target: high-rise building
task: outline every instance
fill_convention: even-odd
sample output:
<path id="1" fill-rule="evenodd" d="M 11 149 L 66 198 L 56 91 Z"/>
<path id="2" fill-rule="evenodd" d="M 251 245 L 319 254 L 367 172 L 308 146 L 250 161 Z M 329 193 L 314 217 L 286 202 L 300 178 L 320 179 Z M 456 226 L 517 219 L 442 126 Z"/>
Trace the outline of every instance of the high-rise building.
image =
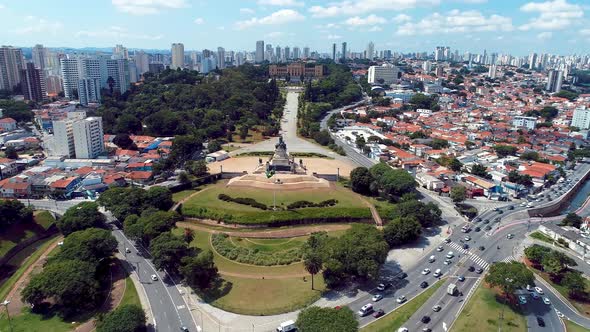
<path id="1" fill-rule="evenodd" d="M 116 59 L 129 59 L 129 56 L 127 48 L 122 45 L 118 44 L 117 44 L 113 50 L 113 58 Z"/>
<path id="2" fill-rule="evenodd" d="M 30 62 L 26 64 L 26 69 L 21 69 L 21 77 L 22 79 L 21 84 L 22 90 L 25 100 L 29 100 L 37 102 L 42 102 L 47 99 L 46 87 L 46 83 L 44 77 L 43 70 L 36 68 L 34 63 Z"/>
<path id="3" fill-rule="evenodd" d="M 306 47 L 303 48 L 303 57 L 304 59 L 308 59 L 310 56 L 310 48 L 306 46 Z"/>
<path id="4" fill-rule="evenodd" d="M 336 43 L 333 43 L 332 46 L 332 59 L 335 63 L 336 62 L 337 52 L 337 47 Z"/>
<path id="5" fill-rule="evenodd" d="M 184 69 L 184 45 L 181 43 L 173 43 L 171 48 L 172 60 L 170 68 L 174 70 L 178 68 Z"/>
<path id="6" fill-rule="evenodd" d="M 374 58 L 374 44 L 372 41 L 368 43 L 367 47 L 365 53 L 366 51 L 365 57 L 370 60 L 373 60 Z"/>
<path id="7" fill-rule="evenodd" d="M 572 123 L 571 121 L 571 126 L 579 128 L 582 130 L 586 129 L 590 129 L 590 109 L 585 108 L 587 107 L 581 106 L 583 107 L 576 108 L 573 114 Z"/>
<path id="8" fill-rule="evenodd" d="M 51 75 L 53 76 L 47 76 L 46 79 L 46 86 L 47 94 L 50 96 L 56 96 L 61 92 L 63 92 L 63 86 L 61 77 L 56 75 Z"/>
<path id="9" fill-rule="evenodd" d="M 291 59 L 292 57 L 291 58 L 291 53 L 290 46 L 289 48 L 288 46 L 284 48 L 284 52 L 283 57 L 285 61 L 287 61 Z"/>
<path id="10" fill-rule="evenodd" d="M 443 61 L 444 59 L 444 50 L 445 48 L 441 46 L 437 46 L 435 50 L 434 59 L 436 61 Z"/>
<path id="11" fill-rule="evenodd" d="M 551 92 L 557 92 L 561 91 L 561 88 L 563 80 L 563 71 L 559 70 L 550 70 L 548 73 L 548 79 L 546 87 L 546 91 Z"/>
<path id="12" fill-rule="evenodd" d="M 341 62 L 344 63 L 346 62 L 347 56 L 347 44 L 346 42 L 342 42 L 342 47 Z"/>
<path id="13" fill-rule="evenodd" d="M 264 41 L 261 40 L 256 42 L 256 47 L 255 62 L 258 63 L 262 63 L 264 60 Z"/>
<path id="14" fill-rule="evenodd" d="M 217 67 L 220 69 L 224 69 L 226 68 L 225 61 L 225 49 L 221 47 L 218 47 L 217 54 Z"/>
<path id="15" fill-rule="evenodd" d="M 60 60 L 61 75 L 63 84 L 63 90 L 65 98 L 72 100 L 75 99 L 74 91 L 78 89 L 78 82 L 80 78 L 78 67 L 78 59 L 74 58 L 64 58 Z"/>
<path id="16" fill-rule="evenodd" d="M 276 46 L 275 50 L 276 62 L 282 62 L 282 56 L 281 47 L 280 46 Z"/>
<path id="17" fill-rule="evenodd" d="M 396 66 L 385 64 L 381 66 L 370 66 L 368 70 L 368 83 L 373 84 L 391 84 L 397 81 L 398 77 L 399 70 Z"/>
<path id="18" fill-rule="evenodd" d="M 21 71 L 24 67 L 22 50 L 20 48 L 16 48 L 9 46 L 2 46 L 0 49 L 0 90 L 11 90 L 19 84 L 21 83 Z"/>
<path id="19" fill-rule="evenodd" d="M 104 152 L 104 136 L 102 122 L 102 117 L 89 117 L 84 119 L 73 122 L 72 127 L 76 158 L 81 159 L 92 159 L 97 157 Z"/>
<path id="20" fill-rule="evenodd" d="M 78 85 L 78 91 L 80 104 L 86 106 L 90 103 L 99 103 L 101 98 L 100 91 L 100 81 L 97 79 L 88 78 L 84 78 L 79 80 Z"/>
<path id="21" fill-rule="evenodd" d="M 529 56 L 528 65 L 529 63 L 529 69 L 533 69 L 536 68 L 537 56 L 537 54 L 535 53 L 531 53 Z"/>
<path id="22" fill-rule="evenodd" d="M 137 70 L 138 75 L 142 75 L 146 72 L 149 71 L 149 58 L 147 54 L 143 51 L 136 51 L 134 57 L 135 62 Z"/>
<path id="23" fill-rule="evenodd" d="M 130 77 L 129 62 L 124 59 L 106 59 L 107 82 L 105 88 L 111 88 L 108 78 L 111 77 L 113 80 L 113 91 L 117 91 L 122 94 L 126 92 L 129 89 L 131 80 L 130 81 Z"/>
<path id="24" fill-rule="evenodd" d="M 54 153 L 58 156 L 65 156 L 68 158 L 73 158 L 75 155 L 75 149 L 73 131 L 73 125 L 72 127 L 74 121 L 67 119 L 68 120 L 53 121 L 54 150 Z"/>
<path id="25" fill-rule="evenodd" d="M 491 64 L 489 68 L 489 70 L 488 74 L 489 78 L 494 79 L 496 78 L 497 72 L 497 68 L 495 64 Z"/>
<path id="26" fill-rule="evenodd" d="M 422 65 L 422 68 L 425 73 L 427 73 L 431 72 L 432 68 L 432 64 L 431 62 L 427 60 L 428 61 L 424 61 Z"/>
<path id="27" fill-rule="evenodd" d="M 297 60 L 300 59 L 301 55 L 300 52 L 300 48 L 298 47 L 294 47 L 293 50 L 293 59 Z"/>
<path id="28" fill-rule="evenodd" d="M 46 68 L 45 63 L 47 56 L 47 50 L 42 46 L 44 45 L 36 44 L 32 49 L 32 59 L 35 66 L 35 67 L 41 69 L 42 71 Z"/>
<path id="29" fill-rule="evenodd" d="M 61 59 L 61 68 L 63 83 L 63 89 L 65 97 L 72 100 L 80 97 L 73 94 L 74 90 L 78 91 L 79 80 L 87 78 L 92 79 L 97 79 L 100 83 L 100 87 L 118 92 L 122 94 L 129 89 L 131 81 L 129 65 L 129 61 L 125 59 L 110 59 L 107 57 L 77 57 L 75 58 L 67 58 Z"/>

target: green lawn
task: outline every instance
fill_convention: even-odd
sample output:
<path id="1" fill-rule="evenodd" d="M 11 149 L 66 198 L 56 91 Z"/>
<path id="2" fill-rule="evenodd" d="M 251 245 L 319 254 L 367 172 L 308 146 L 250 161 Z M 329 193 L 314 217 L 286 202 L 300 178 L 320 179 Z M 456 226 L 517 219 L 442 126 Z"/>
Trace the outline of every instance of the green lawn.
<path id="1" fill-rule="evenodd" d="M 217 220 L 221 220 L 231 223 L 243 223 L 247 224 L 262 223 L 271 223 L 279 221 L 315 219 L 327 221 L 331 220 L 346 219 L 350 220 L 357 219 L 371 218 L 370 210 L 363 203 L 357 195 L 348 190 L 339 187 L 308 190 L 286 191 L 276 191 L 276 206 L 283 209 L 289 204 L 298 201 L 304 200 L 316 203 L 333 198 L 339 202 L 335 206 L 320 208 L 305 208 L 293 210 L 281 210 L 277 211 L 263 210 L 246 205 L 232 202 L 226 202 L 219 199 L 218 195 L 223 193 L 234 198 L 240 197 L 253 199 L 270 207 L 274 205 L 273 190 L 268 190 L 253 188 L 226 188 L 224 181 L 207 188 L 183 204 L 182 213 L 187 216 L 208 218 Z"/>
<path id="2" fill-rule="evenodd" d="M 14 332 L 54 332 L 71 331 L 78 325 L 70 322 L 63 322 L 57 315 L 45 316 L 32 313 L 26 308 L 23 313 L 15 317 L 11 317 L 12 326 Z M 3 311 L 2 317 L 0 319 L 0 331 L 10 331 L 8 319 L 7 318 Z"/>
<path id="3" fill-rule="evenodd" d="M 41 211 L 35 211 L 34 216 L 35 223 L 36 223 L 41 226 L 45 229 L 48 229 L 55 221 L 55 219 L 52 214 L 48 211 L 43 210 Z"/>
<path id="4" fill-rule="evenodd" d="M 492 332 L 497 332 L 501 324 L 502 332 L 512 331 L 516 332 L 527 331 L 527 326 L 525 316 L 514 310 L 508 305 L 498 302 L 496 299 L 497 292 L 482 285 L 480 285 L 473 296 L 466 305 L 453 326 L 453 331 L 462 332 L 470 332 L 472 331 L 483 332 L 487 331 Z M 499 318 L 503 311 L 504 320 L 500 321 Z"/>
<path id="5" fill-rule="evenodd" d="M 442 279 L 438 281 L 425 291 L 402 306 L 361 329 L 364 332 L 377 332 L 396 331 L 434 294 L 439 287 L 443 285 L 446 279 Z"/>
<path id="6" fill-rule="evenodd" d="M 558 242 L 553 240 L 553 239 L 538 231 L 536 231 L 532 233 L 529 236 L 535 239 L 545 242 L 549 244 L 553 244 L 560 247 L 564 248 L 565 247 Z"/>
<path id="7" fill-rule="evenodd" d="M 198 191 L 196 190 L 186 190 L 178 192 L 172 194 L 172 198 L 175 203 L 176 203 L 187 197 L 196 192 Z"/>
<path id="8" fill-rule="evenodd" d="M 395 204 L 390 203 L 386 200 L 382 199 L 378 199 L 374 197 L 365 197 L 370 203 L 374 205 L 377 211 L 381 217 L 382 219 L 386 219 L 389 214 L 395 209 Z"/>
<path id="9" fill-rule="evenodd" d="M 141 304 L 138 293 L 132 280 L 130 276 L 128 276 L 125 281 L 126 282 L 126 286 L 124 295 L 119 306 L 128 305 L 128 304 L 137 305 L 141 307 Z"/>
<path id="10" fill-rule="evenodd" d="M 587 329 L 573 322 L 568 320 L 564 320 L 566 326 L 566 330 L 569 332 L 586 332 L 590 331 L 590 329 Z"/>
<path id="11" fill-rule="evenodd" d="M 21 242 L 34 237 L 35 236 L 44 233 L 55 220 L 49 212 L 45 211 L 36 211 L 34 217 L 34 222 L 30 223 L 21 223 L 9 226 L 9 227 L 0 233 L 0 257 L 4 256 L 7 252 Z"/>
<path id="12" fill-rule="evenodd" d="M 263 252 L 274 252 L 281 251 L 294 248 L 300 248 L 307 240 L 309 236 L 304 236 L 300 237 L 287 238 L 275 239 L 263 239 L 251 238 L 229 237 L 234 245 L 243 247 Z"/>

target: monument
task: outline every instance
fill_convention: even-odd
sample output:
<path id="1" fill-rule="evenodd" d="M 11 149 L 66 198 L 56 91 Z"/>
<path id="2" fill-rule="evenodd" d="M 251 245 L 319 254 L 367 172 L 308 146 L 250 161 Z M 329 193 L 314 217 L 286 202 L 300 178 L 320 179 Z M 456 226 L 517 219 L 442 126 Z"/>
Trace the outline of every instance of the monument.
<path id="1" fill-rule="evenodd" d="M 279 136 L 279 140 L 275 147 L 275 151 L 271 159 L 266 162 L 264 172 L 273 171 L 277 173 L 305 174 L 306 172 L 303 166 L 294 162 L 294 158 L 288 154 L 286 144 L 281 136 Z"/>

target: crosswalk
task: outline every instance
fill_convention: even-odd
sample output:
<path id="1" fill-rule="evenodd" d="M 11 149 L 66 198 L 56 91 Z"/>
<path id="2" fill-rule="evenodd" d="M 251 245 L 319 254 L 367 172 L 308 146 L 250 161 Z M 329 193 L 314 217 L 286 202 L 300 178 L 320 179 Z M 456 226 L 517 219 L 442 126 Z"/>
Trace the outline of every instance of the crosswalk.
<path id="1" fill-rule="evenodd" d="M 485 270 L 491 265 L 482 258 L 468 249 L 463 249 L 462 246 L 454 242 L 450 242 L 452 243 L 446 244 L 450 247 L 455 251 L 462 254 L 467 255 L 467 257 L 475 263 L 480 267 Z"/>
<path id="2" fill-rule="evenodd" d="M 500 262 L 508 263 L 514 261 L 518 261 L 511 255 L 501 260 Z"/>

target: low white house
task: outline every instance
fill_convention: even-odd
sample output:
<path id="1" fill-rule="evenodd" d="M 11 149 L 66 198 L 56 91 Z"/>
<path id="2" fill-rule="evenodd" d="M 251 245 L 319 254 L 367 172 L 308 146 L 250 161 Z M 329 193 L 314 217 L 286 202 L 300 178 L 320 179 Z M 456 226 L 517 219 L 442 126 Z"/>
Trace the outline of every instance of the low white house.
<path id="1" fill-rule="evenodd" d="M 429 190 L 436 191 L 440 190 L 445 186 L 444 182 L 433 176 L 423 172 L 418 172 L 420 173 L 416 173 L 416 177 L 415 178 L 419 185 Z"/>
<path id="2" fill-rule="evenodd" d="M 221 161 L 229 158 L 229 154 L 228 152 L 224 150 L 221 150 L 219 151 L 207 154 L 206 157 L 206 161 L 209 162 Z"/>

